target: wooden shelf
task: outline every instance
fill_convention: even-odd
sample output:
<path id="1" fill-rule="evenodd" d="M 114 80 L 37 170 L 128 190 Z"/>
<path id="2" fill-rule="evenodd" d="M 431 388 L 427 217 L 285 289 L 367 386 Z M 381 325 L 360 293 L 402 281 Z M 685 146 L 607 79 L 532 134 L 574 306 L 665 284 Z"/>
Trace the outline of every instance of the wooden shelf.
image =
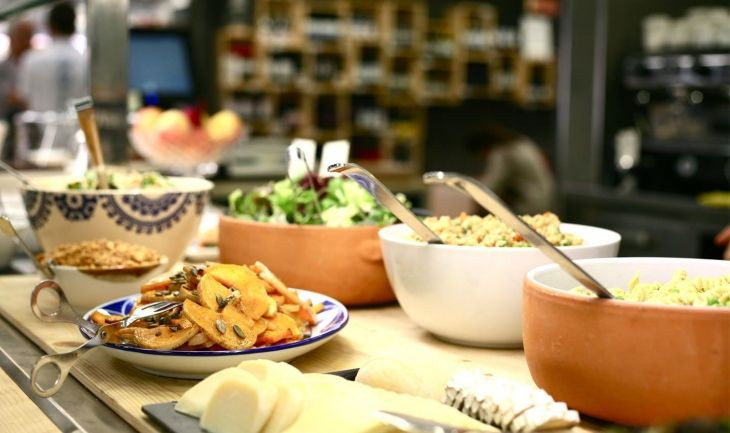
<path id="1" fill-rule="evenodd" d="M 497 11 L 492 5 L 475 2 L 456 2 L 443 16 L 430 18 L 425 0 L 259 0 L 254 3 L 254 22 L 250 27 L 236 24 L 223 28 L 218 35 L 219 87 L 225 105 L 239 112 L 257 134 L 300 136 L 323 140 L 351 138 L 355 151 L 377 171 L 418 174 L 422 166 L 426 105 L 457 103 L 466 98 L 508 99 L 525 106 L 549 106 L 555 99 L 555 63 L 523 62 L 516 50 L 499 50 L 493 40 L 497 27 Z M 381 109 L 383 120 L 354 118 L 363 109 L 367 117 Z M 362 98 L 370 98 L 372 108 L 359 106 Z M 323 113 L 322 104 L 331 104 L 330 114 Z"/>

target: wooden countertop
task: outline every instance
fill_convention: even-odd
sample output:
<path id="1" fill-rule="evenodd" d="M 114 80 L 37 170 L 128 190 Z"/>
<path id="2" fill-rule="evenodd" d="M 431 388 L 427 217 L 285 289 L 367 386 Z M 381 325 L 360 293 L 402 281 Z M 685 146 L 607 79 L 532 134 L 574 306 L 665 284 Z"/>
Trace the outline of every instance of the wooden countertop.
<path id="1" fill-rule="evenodd" d="M 294 360 L 292 364 L 305 372 L 325 372 L 356 368 L 372 357 L 385 356 L 403 359 L 470 360 L 491 372 L 532 384 L 522 350 L 493 350 L 458 346 L 438 340 L 412 323 L 397 305 L 350 309 L 350 321 L 344 330 L 330 342 L 315 350 Z M 73 376 L 134 428 L 141 432 L 159 432 L 157 428 L 141 411 L 141 405 L 175 400 L 197 381 L 164 378 L 141 372 L 130 365 L 111 357 L 98 349 L 93 349 L 79 361 L 72 371 Z M 35 276 L 0 276 L 0 314 L 27 337 L 47 352 L 64 351 L 81 344 L 83 339 L 74 325 L 44 323 L 35 318 L 29 308 L 29 295 L 34 285 L 40 280 Z"/>
<path id="2" fill-rule="evenodd" d="M 60 433 L 60 431 L 41 410 L 12 380 L 12 379 L 0 369 L 0 425 L 2 425 L 4 431 L 16 433 Z"/>

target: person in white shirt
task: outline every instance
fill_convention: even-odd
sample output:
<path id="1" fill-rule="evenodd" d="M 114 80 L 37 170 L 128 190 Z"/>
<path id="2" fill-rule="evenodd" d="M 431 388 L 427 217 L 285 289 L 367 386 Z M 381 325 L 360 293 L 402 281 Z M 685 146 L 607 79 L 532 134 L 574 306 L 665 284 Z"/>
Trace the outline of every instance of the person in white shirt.
<path id="1" fill-rule="evenodd" d="M 70 38 L 75 31 L 75 11 L 69 3 L 57 3 L 51 10 L 48 17 L 48 27 L 53 40 L 52 45 L 43 51 L 34 51 L 27 54 L 21 63 L 18 77 L 20 94 L 25 100 L 28 111 L 66 111 L 70 106 L 71 100 L 88 94 L 87 64 L 86 60 L 70 43 Z"/>

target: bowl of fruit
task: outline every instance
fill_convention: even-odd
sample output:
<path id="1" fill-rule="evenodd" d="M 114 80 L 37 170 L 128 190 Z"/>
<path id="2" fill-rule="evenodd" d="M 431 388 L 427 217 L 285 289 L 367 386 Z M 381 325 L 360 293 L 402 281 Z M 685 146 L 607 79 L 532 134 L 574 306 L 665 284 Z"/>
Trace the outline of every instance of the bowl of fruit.
<path id="1" fill-rule="evenodd" d="M 205 167 L 218 161 L 229 148 L 245 138 L 245 128 L 238 115 L 229 110 L 222 110 L 210 116 L 202 115 L 194 110 L 162 109 L 151 106 L 142 108 L 131 116 L 130 140 L 138 153 L 152 163 L 161 166 L 188 173 L 204 174 L 210 170 Z"/>

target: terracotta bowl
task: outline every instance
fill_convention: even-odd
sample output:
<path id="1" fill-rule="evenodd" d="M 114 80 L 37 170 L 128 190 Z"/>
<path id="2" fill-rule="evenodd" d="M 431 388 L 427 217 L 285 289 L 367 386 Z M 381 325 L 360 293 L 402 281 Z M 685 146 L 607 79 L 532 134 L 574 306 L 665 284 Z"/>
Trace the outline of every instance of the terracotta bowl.
<path id="1" fill-rule="evenodd" d="M 391 302 L 395 299 L 384 269 L 378 234 L 379 226 L 362 226 L 346 228 L 333 228 L 321 226 L 288 225 L 253 222 L 222 216 L 220 220 L 219 231 L 220 260 L 225 263 L 251 264 L 259 260 L 266 265 L 289 286 L 321 293 L 333 297 L 348 306 L 377 304 Z"/>
<path id="2" fill-rule="evenodd" d="M 585 414 L 617 423 L 632 425 L 660 424 L 697 417 L 721 417 L 730 415 L 730 308 L 669 306 L 614 300 L 602 300 L 566 292 L 578 284 L 554 264 L 532 269 L 525 277 L 523 304 L 524 351 L 531 374 L 536 383 L 554 397 Z M 641 281 L 668 281 L 675 270 L 684 269 L 692 276 L 718 276 L 730 273 L 730 261 L 665 258 L 611 258 L 578 260 L 579 264 L 608 287 L 626 287 L 630 279 L 639 271 Z"/>

